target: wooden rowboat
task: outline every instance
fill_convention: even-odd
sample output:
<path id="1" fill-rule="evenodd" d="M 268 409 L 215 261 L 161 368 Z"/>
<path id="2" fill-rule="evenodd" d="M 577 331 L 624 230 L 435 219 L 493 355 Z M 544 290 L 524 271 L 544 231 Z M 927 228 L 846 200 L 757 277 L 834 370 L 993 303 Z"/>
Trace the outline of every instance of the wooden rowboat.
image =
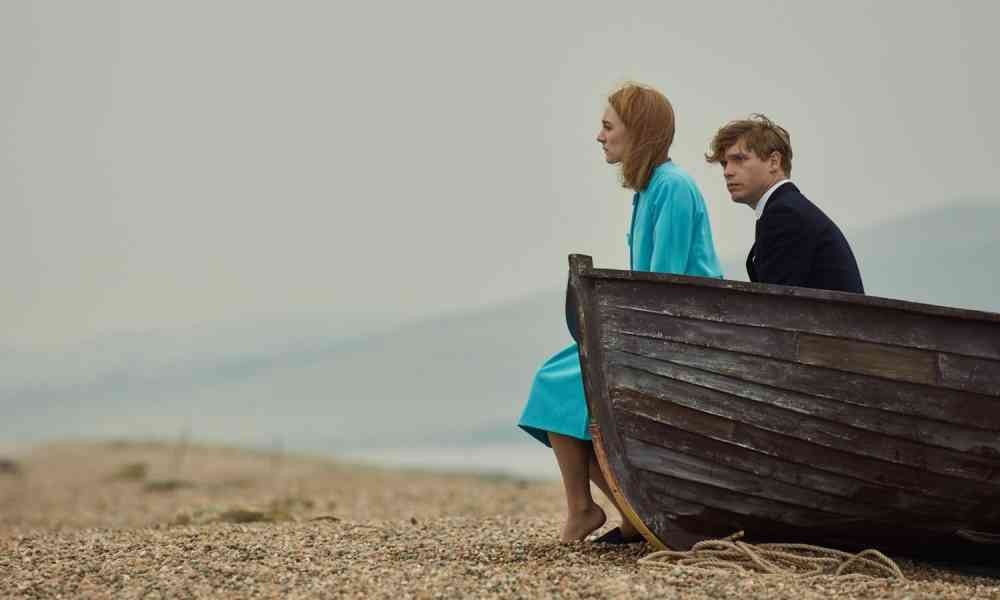
<path id="1" fill-rule="evenodd" d="M 1000 315 L 846 293 L 641 272 L 594 269 L 589 256 L 571 255 L 566 315 L 577 338 L 596 454 L 620 506 L 654 548 L 687 549 L 698 541 L 744 531 L 748 542 L 803 542 L 850 550 L 872 547 L 900 554 L 985 562 L 1000 561 L 1000 360 Z"/>

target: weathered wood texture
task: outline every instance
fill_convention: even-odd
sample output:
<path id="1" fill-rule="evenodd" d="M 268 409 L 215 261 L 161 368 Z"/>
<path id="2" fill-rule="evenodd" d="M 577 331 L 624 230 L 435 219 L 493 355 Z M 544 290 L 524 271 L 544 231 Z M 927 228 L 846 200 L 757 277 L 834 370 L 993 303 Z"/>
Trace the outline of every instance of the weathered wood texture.
<path id="1" fill-rule="evenodd" d="M 576 313 L 586 391 L 609 477 L 655 541 L 682 549 L 700 540 L 744 529 L 750 539 L 813 542 L 848 548 L 871 546 L 904 553 L 959 553 L 966 559 L 989 560 L 995 547 L 984 543 L 1000 532 L 1000 315 L 840 293 L 684 277 L 592 269 L 588 257 L 571 258 L 570 292 Z"/>

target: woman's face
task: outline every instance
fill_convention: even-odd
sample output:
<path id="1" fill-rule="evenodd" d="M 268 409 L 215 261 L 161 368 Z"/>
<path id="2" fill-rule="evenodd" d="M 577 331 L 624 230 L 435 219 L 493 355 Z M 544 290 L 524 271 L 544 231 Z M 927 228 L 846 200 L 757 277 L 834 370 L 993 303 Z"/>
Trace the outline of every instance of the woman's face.
<path id="1" fill-rule="evenodd" d="M 628 141 L 627 131 L 619 116 L 613 108 L 608 105 L 602 117 L 601 129 L 596 139 L 602 146 L 607 163 L 614 164 L 622 161 Z"/>

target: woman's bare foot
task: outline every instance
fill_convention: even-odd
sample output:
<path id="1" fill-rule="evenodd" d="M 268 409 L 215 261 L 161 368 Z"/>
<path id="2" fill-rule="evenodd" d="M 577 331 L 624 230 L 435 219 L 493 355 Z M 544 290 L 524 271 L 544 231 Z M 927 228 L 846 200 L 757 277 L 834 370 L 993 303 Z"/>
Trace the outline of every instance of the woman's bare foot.
<path id="1" fill-rule="evenodd" d="M 570 513 L 564 526 L 561 537 L 561 541 L 565 543 L 583 540 L 589 534 L 601 527 L 606 522 L 606 515 L 599 505 L 593 503 L 585 511 Z"/>

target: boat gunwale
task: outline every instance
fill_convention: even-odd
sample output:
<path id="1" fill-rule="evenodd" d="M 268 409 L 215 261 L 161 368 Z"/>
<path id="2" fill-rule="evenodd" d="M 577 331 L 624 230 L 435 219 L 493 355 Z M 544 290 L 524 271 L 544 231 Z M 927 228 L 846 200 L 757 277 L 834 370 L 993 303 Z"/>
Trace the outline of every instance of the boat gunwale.
<path id="1" fill-rule="evenodd" d="M 940 357 L 950 356 L 988 361 L 1000 361 L 1000 359 L 973 353 L 939 349 L 923 344 L 907 344 L 879 339 L 877 340 L 861 337 L 848 336 L 843 333 L 829 333 L 802 328 L 732 321 L 705 316 L 683 315 L 637 306 L 607 303 L 600 303 L 602 308 L 675 319 L 714 324 L 722 324 L 734 327 L 752 328 L 789 334 L 804 335 L 820 338 L 848 341 L 894 349 L 902 349 L 936 354 Z M 987 396 L 991 395 L 959 388 L 945 388 Z M 796 361 L 785 361 L 805 365 L 812 364 Z M 933 385 L 928 383 L 911 382 L 922 385 Z M 922 315 L 926 316 L 943 317 L 942 315 Z M 938 308 L 948 308 L 932 305 L 927 305 Z"/>
<path id="2" fill-rule="evenodd" d="M 1000 325 L 1000 313 L 938 305 L 927 303 L 862 294 L 830 290 L 825 290 L 706 277 L 639 271 L 621 270 L 588 267 L 579 272 L 579 276 L 588 278 L 667 283 L 677 284 L 683 286 L 706 287 L 759 295 L 790 297 L 832 302 L 839 304 L 874 307 L 932 316 L 991 322 Z M 591 260 L 588 255 L 570 255 L 577 256 Z"/>

